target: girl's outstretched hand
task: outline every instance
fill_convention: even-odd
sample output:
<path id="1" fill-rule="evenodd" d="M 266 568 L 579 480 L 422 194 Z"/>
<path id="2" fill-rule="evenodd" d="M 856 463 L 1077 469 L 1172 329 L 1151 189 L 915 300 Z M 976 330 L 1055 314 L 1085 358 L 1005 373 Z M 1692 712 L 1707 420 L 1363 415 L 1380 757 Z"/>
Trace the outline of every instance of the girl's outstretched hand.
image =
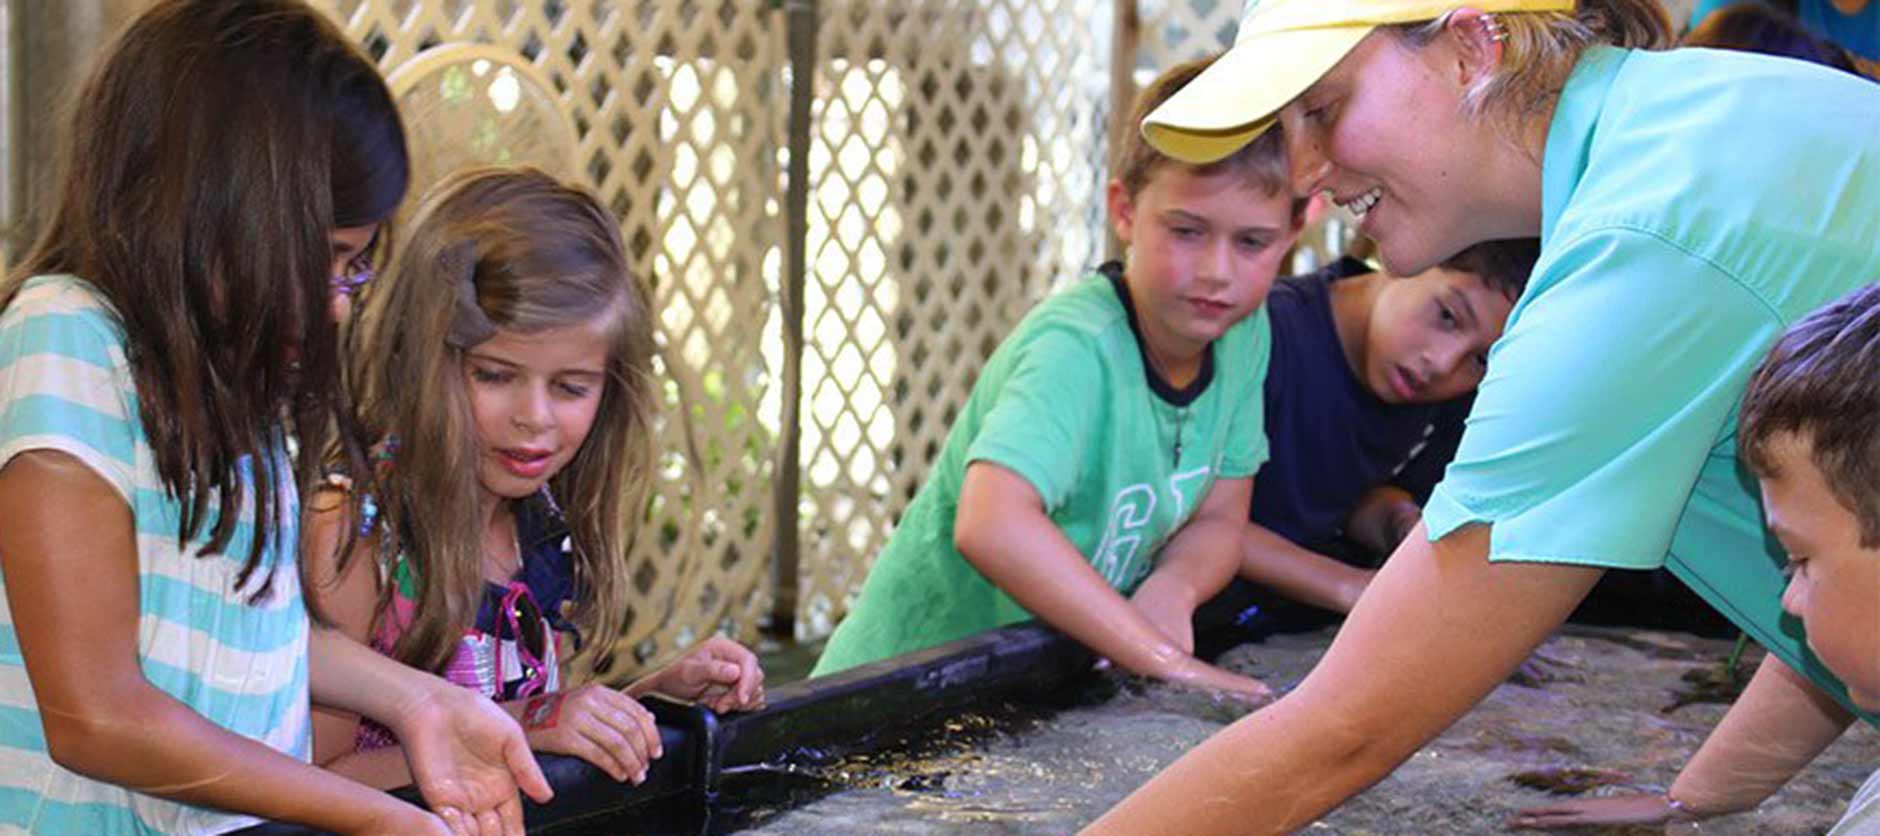
<path id="1" fill-rule="evenodd" d="M 399 710 L 393 729 L 406 750 L 412 772 L 424 800 L 454 832 L 479 836 L 523 833 L 522 809 L 517 790 L 544 804 L 554 795 L 530 750 L 520 727 L 501 708 L 478 693 L 439 680 L 420 697 Z"/>
<path id="2" fill-rule="evenodd" d="M 509 705 L 520 706 L 520 721 L 534 750 L 576 756 L 608 773 L 617 781 L 641 784 L 652 761 L 663 755 L 660 735 L 652 714 L 629 695 L 603 685 L 589 684 L 574 689 L 529 698 Z"/>
<path id="3" fill-rule="evenodd" d="M 718 712 L 753 710 L 764 705 L 763 674 L 753 651 L 722 635 L 712 637 L 687 651 L 682 657 L 630 687 L 629 694 L 655 692 L 676 698 L 700 703 Z"/>

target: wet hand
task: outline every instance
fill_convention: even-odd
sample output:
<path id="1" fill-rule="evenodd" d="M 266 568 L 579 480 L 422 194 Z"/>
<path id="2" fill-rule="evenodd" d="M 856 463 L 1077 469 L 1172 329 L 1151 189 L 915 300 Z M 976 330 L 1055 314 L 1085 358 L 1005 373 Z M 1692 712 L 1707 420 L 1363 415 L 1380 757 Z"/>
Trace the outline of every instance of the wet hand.
<path id="1" fill-rule="evenodd" d="M 1674 806 L 1665 794 L 1638 794 L 1578 799 L 1523 809 L 1508 819 L 1508 827 L 1545 830 L 1622 825 L 1654 825 L 1677 821 L 1693 821 L 1697 818 Z"/>
<path id="2" fill-rule="evenodd" d="M 678 660 L 652 675 L 647 689 L 677 698 L 701 703 L 719 713 L 762 708 L 765 697 L 763 686 L 764 676 L 754 653 L 731 639 L 721 636 L 714 636 L 689 650 Z"/>
<path id="3" fill-rule="evenodd" d="M 530 750 L 521 729 L 499 706 L 475 692 L 439 680 L 396 714 L 393 729 L 405 747 L 412 772 L 424 800 L 455 833 L 488 836 L 523 833 L 521 804 L 517 794 L 518 788 L 540 803 L 554 796 Z"/>
<path id="4" fill-rule="evenodd" d="M 1259 707 L 1271 702 L 1275 697 L 1274 691 L 1259 680 L 1233 673 L 1191 657 L 1165 679 L 1174 684 L 1216 691 L 1231 695 L 1242 702 L 1250 709 Z"/>
<path id="5" fill-rule="evenodd" d="M 617 781 L 642 784 L 649 764 L 663 754 L 659 731 L 651 712 L 621 691 L 593 683 L 575 689 L 534 697 L 522 702 L 521 722 L 532 747 L 539 751 L 576 756 L 606 772 Z"/>

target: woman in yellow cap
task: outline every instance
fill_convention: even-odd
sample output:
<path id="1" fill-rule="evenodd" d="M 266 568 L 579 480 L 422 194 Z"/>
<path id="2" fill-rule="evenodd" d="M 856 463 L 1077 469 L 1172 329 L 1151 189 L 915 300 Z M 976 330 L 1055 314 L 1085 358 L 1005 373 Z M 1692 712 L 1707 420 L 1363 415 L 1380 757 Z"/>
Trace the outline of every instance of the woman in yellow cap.
<path id="1" fill-rule="evenodd" d="M 1290 694 L 1203 743 L 1097 822 L 1093 832 L 1246 833 L 1297 829 L 1383 777 L 1497 686 L 1569 613 L 1605 570 L 1667 567 L 1772 652 L 1755 687 L 1796 680 L 1833 699 L 1790 698 L 1796 724 L 1815 735 L 1852 722 L 1844 687 L 1813 657 L 1780 609 L 1785 557 L 1764 532 L 1754 486 L 1735 462 L 1735 412 L 1749 373 L 1788 323 L 1880 274 L 1880 86 L 1811 64 L 1704 50 L 1665 52 L 1670 28 L 1655 0 L 1280 0 L 1251 0 L 1231 52 L 1144 121 L 1143 132 L 1168 155 L 1197 161 L 1229 152 L 1278 121 L 1284 124 L 1298 194 L 1325 192 L 1359 214 L 1389 271 L 1412 275 L 1478 241 L 1539 235 L 1543 252 L 1490 363 L 1457 457 L 1426 508 L 1424 530 L 1412 533 L 1372 583 L 1318 667 Z"/>

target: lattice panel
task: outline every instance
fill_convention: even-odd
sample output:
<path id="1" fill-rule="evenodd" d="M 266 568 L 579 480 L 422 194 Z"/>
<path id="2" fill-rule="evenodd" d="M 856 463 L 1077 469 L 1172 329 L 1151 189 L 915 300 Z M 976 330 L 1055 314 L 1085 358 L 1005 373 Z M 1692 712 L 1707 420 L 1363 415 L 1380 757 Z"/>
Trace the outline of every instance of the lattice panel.
<path id="1" fill-rule="evenodd" d="M 1242 8 L 1241 0 L 1133 0 L 1138 3 L 1142 25 L 1137 64 L 1137 80 L 1140 87 L 1162 69 L 1184 61 L 1196 59 L 1231 45 Z"/>
<path id="2" fill-rule="evenodd" d="M 655 0 L 574 3 L 567 0 L 328 0 L 322 4 L 391 71 L 422 49 L 443 42 L 472 41 L 512 49 L 552 83 L 560 107 L 579 139 L 574 168 L 618 216 L 636 268 L 655 288 L 665 408 L 656 442 L 662 452 L 649 512 L 630 558 L 634 596 L 627 637 L 615 654 L 629 670 L 719 628 L 750 640 L 771 599 L 770 558 L 775 535 L 770 508 L 776 445 L 775 373 L 782 360 L 776 304 L 781 269 L 784 130 L 787 108 L 780 70 L 785 66 L 783 17 L 766 2 Z"/>
<path id="3" fill-rule="evenodd" d="M 1055 282 L 1093 267 L 1100 254 L 1110 8 L 1087 0 L 831 0 L 822 3 L 812 141 L 803 397 L 802 556 L 797 634 L 807 639 L 831 629 L 927 472 L 985 359 L 1031 305 Z"/>

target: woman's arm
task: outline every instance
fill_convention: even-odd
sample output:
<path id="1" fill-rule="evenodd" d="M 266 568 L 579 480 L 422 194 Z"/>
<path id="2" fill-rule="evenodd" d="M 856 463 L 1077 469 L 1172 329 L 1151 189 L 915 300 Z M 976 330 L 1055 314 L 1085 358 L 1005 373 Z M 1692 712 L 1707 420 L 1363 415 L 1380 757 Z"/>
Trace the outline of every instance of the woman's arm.
<path id="1" fill-rule="evenodd" d="M 1304 548 L 1257 523 L 1244 523 L 1240 544 L 1240 575 L 1250 581 L 1270 587 L 1291 599 L 1336 612 L 1349 613 L 1375 573 L 1346 564 Z"/>
<path id="2" fill-rule="evenodd" d="M 1855 716 L 1772 654 L 1766 656 L 1748 686 L 1665 793 L 1572 800 L 1523 810 L 1510 821 L 1513 826 L 1543 829 L 1637 824 L 1650 826 L 1675 819 L 1692 820 L 1753 809 L 1779 789 L 1842 734 Z"/>
<path id="3" fill-rule="evenodd" d="M 1023 477 L 997 464 L 981 461 L 969 465 L 964 478 L 954 532 L 956 545 L 968 562 L 1028 611 L 1131 672 L 1190 684 L 1265 696 L 1269 690 L 1255 680 L 1229 673 L 1202 662 L 1182 650 L 1109 585 L 1050 520 L 1035 489 Z"/>
<path id="4" fill-rule="evenodd" d="M 14 625 L 43 724 L 49 755 L 61 766 L 88 777 L 164 798 L 344 832 L 439 830 L 438 820 L 396 799 L 310 765 L 216 725 L 151 684 L 143 675 L 135 647 L 140 616 L 134 523 L 129 507 L 109 484 L 76 459 L 62 453 L 35 450 L 15 457 L 0 472 L 0 565 Z"/>
<path id="5" fill-rule="evenodd" d="M 1318 665 L 1292 694 L 1228 727 L 1188 753 L 1093 824 L 1089 833 L 1247 834 L 1284 832 L 1302 827 L 1380 779 L 1441 732 L 1501 682 L 1567 616 L 1601 574 L 1600 569 L 1552 564 L 1488 562 L 1490 527 L 1472 524 L 1430 544 L 1418 527 L 1380 571 Z"/>
<path id="6" fill-rule="evenodd" d="M 1240 562 L 1240 541 L 1244 516 L 1252 495 L 1252 478 L 1215 481 L 1193 516 L 1168 542 L 1158 557 L 1157 567 L 1137 589 L 1130 602 L 1186 653 L 1194 652 L 1193 617 L 1196 608 L 1222 590 L 1234 576 Z"/>

